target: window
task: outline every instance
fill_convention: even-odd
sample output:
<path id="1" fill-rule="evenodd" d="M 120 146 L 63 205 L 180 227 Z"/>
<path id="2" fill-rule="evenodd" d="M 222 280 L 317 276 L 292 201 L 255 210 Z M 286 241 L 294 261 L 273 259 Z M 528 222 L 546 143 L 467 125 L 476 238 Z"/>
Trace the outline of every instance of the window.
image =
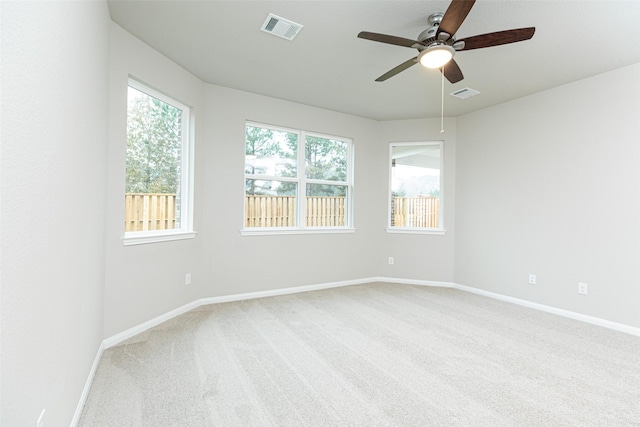
<path id="1" fill-rule="evenodd" d="M 391 143 L 390 148 L 390 196 L 389 231 L 426 232 L 443 233 L 442 202 L 442 188 L 443 142 L 429 142 L 427 143 Z"/>
<path id="2" fill-rule="evenodd" d="M 352 142 L 348 139 L 252 123 L 247 123 L 245 143 L 245 208 L 244 231 L 313 231 L 347 229 L 351 228 L 352 166 Z"/>
<path id="3" fill-rule="evenodd" d="M 148 243 L 154 241 L 170 240 L 193 237 L 191 206 L 191 146 L 189 132 L 189 108 L 184 105 L 133 80 L 129 80 L 128 95 L 125 192 L 125 244 Z"/>

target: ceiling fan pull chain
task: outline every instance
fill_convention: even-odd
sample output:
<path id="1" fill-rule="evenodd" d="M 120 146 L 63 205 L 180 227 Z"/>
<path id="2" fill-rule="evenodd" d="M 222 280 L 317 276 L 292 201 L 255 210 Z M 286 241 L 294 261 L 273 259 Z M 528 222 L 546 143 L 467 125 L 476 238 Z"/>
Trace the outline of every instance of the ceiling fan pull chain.
<path id="1" fill-rule="evenodd" d="M 444 74 L 445 70 L 443 65 L 441 72 L 441 124 L 441 128 L 440 133 L 444 133 L 444 80 L 445 76 Z"/>

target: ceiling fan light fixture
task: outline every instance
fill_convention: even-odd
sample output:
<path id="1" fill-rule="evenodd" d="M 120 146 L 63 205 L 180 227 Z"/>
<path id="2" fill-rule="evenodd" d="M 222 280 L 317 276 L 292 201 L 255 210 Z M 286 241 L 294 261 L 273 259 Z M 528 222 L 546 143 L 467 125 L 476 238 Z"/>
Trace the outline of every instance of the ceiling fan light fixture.
<path id="1" fill-rule="evenodd" d="M 418 61 L 426 68 L 440 68 L 449 62 L 453 57 L 455 53 L 455 49 L 449 45 L 443 44 L 436 44 L 429 47 L 422 51 L 418 57 Z"/>

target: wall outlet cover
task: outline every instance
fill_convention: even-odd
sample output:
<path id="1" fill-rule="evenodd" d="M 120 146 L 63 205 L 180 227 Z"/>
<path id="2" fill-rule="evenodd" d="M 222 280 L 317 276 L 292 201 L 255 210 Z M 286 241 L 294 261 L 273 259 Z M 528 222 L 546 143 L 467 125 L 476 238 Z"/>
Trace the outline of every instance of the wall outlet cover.
<path id="1" fill-rule="evenodd" d="M 587 295 L 588 293 L 588 284 L 583 282 L 578 282 L 577 290 L 578 294 L 583 295 Z"/>

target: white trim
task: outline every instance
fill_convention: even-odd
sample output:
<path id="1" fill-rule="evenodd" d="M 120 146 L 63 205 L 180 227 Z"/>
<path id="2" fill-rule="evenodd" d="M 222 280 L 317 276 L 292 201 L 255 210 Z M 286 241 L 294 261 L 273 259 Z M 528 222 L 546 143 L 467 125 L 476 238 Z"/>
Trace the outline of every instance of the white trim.
<path id="1" fill-rule="evenodd" d="M 453 288 L 454 284 L 450 282 L 431 281 L 416 279 L 390 278 L 392 277 L 377 277 L 374 281 L 381 282 L 394 283 L 412 285 L 427 286 L 434 287 L 438 287 Z"/>
<path id="2" fill-rule="evenodd" d="M 340 287 L 379 282 L 450 288 L 472 293 L 542 311 L 640 337 L 640 328 L 574 312 L 507 296 L 451 282 L 431 281 L 416 279 L 409 279 L 385 277 L 370 277 L 351 280 L 262 291 L 198 299 L 105 339 L 101 344 L 86 382 L 72 422 L 70 427 L 75 427 L 79 420 L 100 360 L 104 350 L 119 344 L 130 338 L 177 316 L 204 305 L 291 294 Z"/>
<path id="3" fill-rule="evenodd" d="M 245 124 L 245 129 L 249 127 L 266 129 L 298 135 L 296 167 L 296 177 L 285 177 L 262 174 L 246 173 L 246 146 L 245 150 L 245 170 L 243 182 L 246 187 L 246 180 L 253 180 L 285 182 L 291 182 L 296 184 L 296 219 L 297 225 L 283 230 L 289 230 L 294 228 L 303 232 L 289 232 L 278 229 L 271 228 L 275 232 L 263 233 L 261 229 L 257 234 L 250 228 L 241 230 L 241 234 L 246 235 L 300 234 L 315 233 L 315 231 L 308 231 L 309 228 L 313 229 L 317 227 L 307 227 L 301 223 L 306 217 L 306 193 L 307 185 L 323 185 L 339 187 L 346 187 L 345 201 L 346 205 L 345 216 L 345 226 L 340 229 L 353 229 L 354 178 L 355 152 L 353 138 L 332 135 L 299 129 L 295 129 L 247 120 Z M 347 147 L 347 175 L 345 181 L 306 178 L 306 162 L 305 157 L 306 139 L 309 136 L 345 143 Z"/>
<path id="4" fill-rule="evenodd" d="M 343 228 L 271 228 L 249 228 L 240 230 L 241 236 L 254 236 L 259 235 L 263 236 L 268 235 L 282 235 L 305 234 L 343 234 L 354 233 L 356 229 L 345 227 Z"/>
<path id="5" fill-rule="evenodd" d="M 450 282 L 437 282 L 429 281 L 380 277 L 376 281 L 384 281 L 393 283 L 447 287 L 471 293 L 514 304 L 553 314 L 617 331 L 637 336 L 640 336 L 640 328 L 595 317 L 533 302 L 483 290 L 481 289 Z"/>
<path id="6" fill-rule="evenodd" d="M 203 305 L 222 303 L 229 302 L 252 299 L 285 295 L 333 288 L 350 286 L 374 282 L 376 278 L 363 278 L 365 279 L 360 279 L 319 284 L 284 288 L 272 290 L 247 293 L 216 297 L 205 298 L 201 300 Z"/>
<path id="7" fill-rule="evenodd" d="M 596 317 L 570 311 L 551 306 L 528 301 L 471 287 L 454 283 L 453 288 L 472 293 L 507 302 L 549 313 L 599 326 L 640 337 L 640 328 Z"/>
<path id="8" fill-rule="evenodd" d="M 196 300 L 121 332 L 104 340 L 103 345 L 105 349 L 110 348 L 119 344 L 166 321 L 199 307 L 205 305 L 236 301 L 275 296 L 319 290 L 361 284 L 370 283 L 379 280 L 375 278 L 360 279 L 294 287 L 276 289 L 272 290 L 222 296 L 203 298 Z"/>
<path id="9" fill-rule="evenodd" d="M 179 109 L 183 111 L 191 109 L 190 107 L 173 97 L 164 93 L 161 91 L 156 89 L 133 76 L 129 75 L 128 81 L 128 85 L 136 90 L 161 101 L 166 104 L 168 104 Z"/>
<path id="10" fill-rule="evenodd" d="M 162 231 L 124 232 L 123 242 L 125 246 L 130 245 L 151 243 L 192 238 L 196 236 L 193 230 L 194 183 L 195 139 L 195 120 L 191 107 L 151 87 L 132 76 L 128 78 L 128 87 L 156 99 L 181 111 L 181 141 L 180 188 L 177 194 L 180 199 L 179 207 L 180 227 L 172 230 L 168 233 Z"/>
<path id="11" fill-rule="evenodd" d="M 200 300 L 196 300 L 189 303 L 165 313 L 119 333 L 111 337 L 107 338 L 103 341 L 104 348 L 107 349 L 117 345 L 137 335 L 173 318 L 199 307 L 201 305 Z"/>
<path id="12" fill-rule="evenodd" d="M 165 232 L 141 232 L 133 234 L 127 233 L 122 239 L 123 245 L 127 246 L 154 243 L 195 238 L 198 232 L 192 231 L 189 232 L 180 230 Z"/>
<path id="13" fill-rule="evenodd" d="M 441 235 L 445 235 L 447 229 L 427 229 L 411 228 L 407 228 L 395 227 L 397 228 L 388 227 L 386 229 L 387 233 L 396 234 L 418 234 Z"/>
<path id="14" fill-rule="evenodd" d="M 386 228 L 388 233 L 394 232 L 403 233 L 426 234 L 431 234 L 444 235 L 446 230 L 444 227 L 444 205 L 445 201 L 444 184 L 444 160 L 445 140 L 432 140 L 434 141 L 395 142 L 393 141 L 389 143 L 388 191 L 387 214 L 387 224 Z M 439 221 L 438 228 L 432 229 L 423 229 L 396 227 L 391 225 L 391 214 L 393 178 L 393 148 L 401 146 L 439 146 L 439 159 L 440 163 L 439 186 L 439 193 L 440 204 Z"/>
<path id="15" fill-rule="evenodd" d="M 382 282 L 426 286 L 452 288 L 531 308 L 615 330 L 633 335 L 640 336 L 640 328 L 574 312 L 499 294 L 451 282 L 431 281 L 416 279 L 409 279 L 386 277 L 370 277 L 360 279 L 284 288 L 271 290 L 204 298 L 193 301 L 117 334 L 104 340 L 101 346 L 106 349 L 119 344 L 130 338 L 177 316 L 204 305 L 205 305 L 283 295 L 377 282 Z"/>
<path id="16" fill-rule="evenodd" d="M 105 349 L 105 342 L 103 341 L 99 347 L 95 358 L 84 387 L 82 393 L 72 420 L 70 426 L 74 427 L 78 424 L 92 385 L 98 367 Z"/>

